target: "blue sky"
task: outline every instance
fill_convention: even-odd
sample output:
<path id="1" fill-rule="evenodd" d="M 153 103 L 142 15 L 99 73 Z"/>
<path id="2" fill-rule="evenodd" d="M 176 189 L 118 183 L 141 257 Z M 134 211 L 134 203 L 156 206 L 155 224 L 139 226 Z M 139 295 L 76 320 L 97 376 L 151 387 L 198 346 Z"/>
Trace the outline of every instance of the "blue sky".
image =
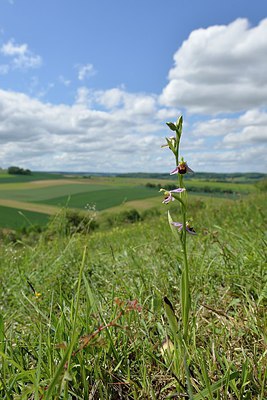
<path id="1" fill-rule="evenodd" d="M 0 166 L 17 165 L 35 170 L 87 171 L 98 172 L 130 172 L 135 171 L 166 172 L 173 168 L 173 159 L 166 149 L 161 148 L 165 136 L 171 134 L 165 124 L 183 114 L 185 120 L 181 153 L 194 170 L 223 172 L 252 171 L 266 172 L 267 106 L 267 1 L 227 0 L 223 2 L 207 0 L 48 0 L 0 0 Z"/>

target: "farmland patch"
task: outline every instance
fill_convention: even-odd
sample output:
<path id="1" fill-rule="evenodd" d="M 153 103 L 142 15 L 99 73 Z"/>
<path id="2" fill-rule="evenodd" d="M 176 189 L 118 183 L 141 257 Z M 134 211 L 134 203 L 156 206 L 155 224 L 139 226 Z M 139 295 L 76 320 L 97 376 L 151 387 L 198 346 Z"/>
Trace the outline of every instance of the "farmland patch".
<path id="1" fill-rule="evenodd" d="M 0 206 L 2 206 L 10 208 L 14 208 L 20 210 L 24 210 L 33 211 L 37 213 L 40 213 L 52 215 L 55 214 L 61 210 L 58 207 L 41 204 L 23 202 L 10 199 L 0 199 Z"/>
<path id="2" fill-rule="evenodd" d="M 80 208 L 84 209 L 87 204 L 91 205 L 95 205 L 97 210 L 100 211 L 112 207 L 117 206 L 129 201 L 145 199 L 154 197 L 159 195 L 158 191 L 149 189 L 145 187 L 141 186 L 134 187 L 126 186 L 127 187 L 110 188 L 106 188 L 102 190 L 87 191 L 87 193 L 77 193 L 72 195 L 71 197 L 67 196 L 63 196 L 56 198 L 48 199 L 42 202 L 49 205 L 64 206 L 68 205 L 68 207 L 73 208 Z"/>
<path id="3" fill-rule="evenodd" d="M 78 193 L 86 192 L 95 191 L 106 189 L 106 185 L 86 185 L 77 183 L 79 184 L 75 184 L 56 185 L 41 187 L 32 188 L 32 184 L 30 188 L 23 188 L 14 186 L 14 187 L 10 189 L 6 189 L 1 191 L 0 198 L 5 199 L 14 199 L 18 201 L 33 202 L 46 200 L 61 197 L 67 198 L 72 195 Z"/>
<path id="4" fill-rule="evenodd" d="M 32 211 L 24 210 L 19 210 L 15 208 L 8 207 L 0 205 L 0 210 L 1 228 L 18 229 L 24 226 L 37 225 L 45 226 L 49 220 L 49 215 L 42 213 Z"/>

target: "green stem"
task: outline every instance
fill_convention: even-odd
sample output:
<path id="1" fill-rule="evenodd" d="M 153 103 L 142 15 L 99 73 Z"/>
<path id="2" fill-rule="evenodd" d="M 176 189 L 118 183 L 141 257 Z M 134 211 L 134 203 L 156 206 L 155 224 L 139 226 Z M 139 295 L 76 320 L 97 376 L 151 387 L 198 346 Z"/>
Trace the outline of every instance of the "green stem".
<path id="1" fill-rule="evenodd" d="M 179 144 L 177 144 L 177 151 L 175 155 L 176 162 L 176 166 L 178 167 L 179 161 Z"/>
<path id="2" fill-rule="evenodd" d="M 190 296 L 189 275 L 189 271 L 187 253 L 187 248 L 186 239 L 187 235 L 186 228 L 186 211 L 183 205 L 183 222 L 182 241 L 181 239 L 182 244 L 184 261 L 184 267 L 182 271 L 181 284 L 181 300 L 182 312 L 183 330 L 183 334 L 185 342 L 187 344 L 188 332 L 188 326 L 190 307 Z"/>
<path id="3" fill-rule="evenodd" d="M 183 229 L 181 235 L 181 241 L 184 260 L 184 266 L 182 271 L 181 282 L 181 289 L 180 296 L 182 312 L 183 332 L 183 336 L 186 346 L 188 342 L 188 325 L 190 309 L 190 297 L 189 274 L 189 270 L 187 254 L 187 245 L 186 240 L 187 236 L 186 225 L 186 204 L 180 201 L 182 215 L 183 219 Z M 176 132 L 176 138 L 177 142 L 175 155 L 176 165 L 177 167 L 179 164 L 179 152 L 180 140 L 182 132 L 182 119 L 181 124 Z M 178 184 L 180 188 L 184 188 L 183 175 L 178 173 Z M 184 193 L 180 193 L 180 198 L 182 199 Z"/>

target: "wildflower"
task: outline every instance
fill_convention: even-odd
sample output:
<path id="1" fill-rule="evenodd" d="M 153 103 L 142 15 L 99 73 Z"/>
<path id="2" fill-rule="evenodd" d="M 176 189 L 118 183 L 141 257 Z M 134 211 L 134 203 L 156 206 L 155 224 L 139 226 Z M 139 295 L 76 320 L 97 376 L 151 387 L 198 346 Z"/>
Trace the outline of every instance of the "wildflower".
<path id="1" fill-rule="evenodd" d="M 191 227 L 189 222 L 186 222 L 186 231 L 191 234 L 196 235 L 196 233 L 193 227 Z M 182 231 L 183 227 L 183 224 L 179 222 L 171 222 L 172 225 L 176 227 L 177 227 L 179 232 Z"/>
<path id="2" fill-rule="evenodd" d="M 176 199 L 171 195 L 174 193 L 181 193 L 185 191 L 187 189 L 183 188 L 178 188 L 173 190 L 167 191 L 166 191 L 163 189 L 159 190 L 162 191 L 164 191 L 165 198 L 164 199 L 162 202 L 162 203 L 166 204 L 170 202 L 170 201 L 174 201 Z"/>
<path id="3" fill-rule="evenodd" d="M 188 172 L 194 173 L 193 172 L 193 170 L 188 166 L 186 162 L 182 160 L 174 170 L 170 172 L 170 176 L 171 175 L 178 173 L 180 174 L 184 174 Z"/>
<path id="4" fill-rule="evenodd" d="M 139 304 L 137 299 L 133 299 L 135 300 L 128 300 L 127 302 L 127 306 L 126 310 L 129 311 L 130 311 L 137 310 L 135 311 L 141 312 L 142 310 L 142 306 Z"/>

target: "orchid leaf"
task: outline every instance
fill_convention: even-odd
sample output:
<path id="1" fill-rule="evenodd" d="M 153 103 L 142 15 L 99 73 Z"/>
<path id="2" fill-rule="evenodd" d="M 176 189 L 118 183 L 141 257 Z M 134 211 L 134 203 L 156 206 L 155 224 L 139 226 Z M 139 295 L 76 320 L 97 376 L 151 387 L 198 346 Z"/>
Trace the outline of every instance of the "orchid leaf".
<path id="1" fill-rule="evenodd" d="M 178 327 L 179 329 L 177 318 L 172 304 L 169 299 L 165 296 L 163 300 L 164 302 L 164 307 L 165 311 L 168 321 L 169 325 L 173 335 L 173 337 L 176 337 L 178 332 Z"/>

